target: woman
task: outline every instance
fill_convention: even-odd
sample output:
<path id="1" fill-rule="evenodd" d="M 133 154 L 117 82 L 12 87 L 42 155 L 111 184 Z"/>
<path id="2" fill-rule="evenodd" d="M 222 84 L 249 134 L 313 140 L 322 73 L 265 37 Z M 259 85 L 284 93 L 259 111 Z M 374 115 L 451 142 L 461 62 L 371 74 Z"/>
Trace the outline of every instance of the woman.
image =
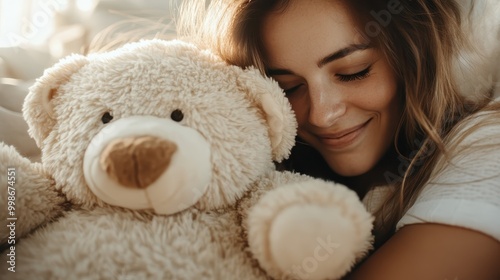
<path id="1" fill-rule="evenodd" d="M 485 93 L 476 98 L 467 98 L 460 94 L 459 82 L 452 70 L 459 50 L 470 47 L 462 34 L 463 16 L 456 2 L 449 0 L 317 0 L 313 1 L 297 0 L 284 1 L 258 0 L 213 0 L 203 17 L 192 17 L 201 10 L 191 4 L 184 7 L 180 31 L 215 51 L 229 63 L 243 67 L 254 66 L 277 81 L 284 90 L 295 112 L 299 126 L 297 144 L 285 168 L 342 182 L 356 191 L 376 217 L 376 251 L 349 275 L 349 279 L 500 279 L 500 139 L 500 105 L 492 101 L 490 84 L 478 85 L 476 92 Z"/>

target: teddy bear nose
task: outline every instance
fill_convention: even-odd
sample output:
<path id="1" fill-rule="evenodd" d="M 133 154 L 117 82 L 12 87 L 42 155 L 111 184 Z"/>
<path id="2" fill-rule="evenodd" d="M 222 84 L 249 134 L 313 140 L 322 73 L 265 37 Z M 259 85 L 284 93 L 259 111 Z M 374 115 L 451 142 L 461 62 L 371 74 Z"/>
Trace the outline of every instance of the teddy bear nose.
<path id="1" fill-rule="evenodd" d="M 167 140 L 151 136 L 141 136 L 137 137 L 132 137 L 116 139 L 109 143 L 103 151 L 100 157 L 100 163 L 101 167 L 108 175 L 112 179 L 118 182 L 123 186 L 133 188 L 145 188 L 156 181 L 164 172 L 169 166 L 171 159 L 177 148 L 176 144 Z"/>

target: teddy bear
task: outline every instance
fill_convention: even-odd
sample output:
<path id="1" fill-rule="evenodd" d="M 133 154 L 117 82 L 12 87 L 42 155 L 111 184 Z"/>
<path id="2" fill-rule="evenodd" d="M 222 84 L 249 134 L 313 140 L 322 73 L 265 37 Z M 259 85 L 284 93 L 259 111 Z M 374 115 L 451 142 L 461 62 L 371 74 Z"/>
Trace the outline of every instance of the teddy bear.
<path id="1" fill-rule="evenodd" d="M 31 162 L 10 146 L 0 143 L 1 197 L 6 206 L 0 212 L 0 219 L 9 225 L 1 227 L 2 267 L 1 279 L 336 279 L 347 273 L 371 248 L 373 219 L 354 192 L 342 185 L 287 171 L 278 170 L 275 163 L 287 158 L 294 143 L 297 125 L 291 107 L 279 85 L 253 68 L 242 69 L 228 64 L 209 51 L 184 41 L 152 39 L 133 42 L 111 51 L 86 55 L 70 55 L 46 70 L 30 89 L 23 108 L 23 115 L 29 126 L 29 132 L 41 150 L 41 163 Z"/>

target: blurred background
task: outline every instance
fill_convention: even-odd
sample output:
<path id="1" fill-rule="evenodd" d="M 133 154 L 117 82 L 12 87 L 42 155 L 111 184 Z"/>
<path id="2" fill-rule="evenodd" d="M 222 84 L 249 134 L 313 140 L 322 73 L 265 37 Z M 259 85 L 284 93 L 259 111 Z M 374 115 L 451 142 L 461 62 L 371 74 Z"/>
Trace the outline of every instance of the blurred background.
<path id="1" fill-rule="evenodd" d="M 86 54 L 89 50 L 97 47 L 104 48 L 120 37 L 135 37 L 130 33 L 140 33 L 140 37 L 154 37 L 160 32 L 163 38 L 175 38 L 175 31 L 173 20 L 182 0 L 0 0 L 0 141 L 16 146 L 20 153 L 37 161 L 40 154 L 34 142 L 27 134 L 27 126 L 22 117 L 22 104 L 29 88 L 36 78 L 42 75 L 43 71 L 61 58 L 72 53 Z"/>

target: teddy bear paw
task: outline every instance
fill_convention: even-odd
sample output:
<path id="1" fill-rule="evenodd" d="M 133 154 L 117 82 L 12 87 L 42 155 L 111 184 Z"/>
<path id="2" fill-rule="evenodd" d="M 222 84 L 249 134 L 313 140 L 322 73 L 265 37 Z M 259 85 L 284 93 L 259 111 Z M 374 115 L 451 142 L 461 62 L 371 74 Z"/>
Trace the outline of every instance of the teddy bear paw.
<path id="1" fill-rule="evenodd" d="M 372 217 L 365 209 L 355 193 L 349 190 L 344 186 L 322 181 L 311 183 L 300 183 L 276 189 L 265 196 L 256 206 L 250 216 L 249 244 L 259 260 L 268 271 L 279 278 L 306 279 L 338 279 L 347 273 L 352 267 L 370 248 L 371 241 Z"/>
<path id="2" fill-rule="evenodd" d="M 281 271 L 295 279 L 328 279 L 337 278 L 338 274 L 346 271 L 350 268 L 355 257 L 355 249 L 359 234 L 349 218 L 344 216 L 337 207 L 322 207 L 314 205 L 295 205 L 283 210 L 275 218 L 271 225 L 269 235 L 269 250 L 272 258 Z"/>

